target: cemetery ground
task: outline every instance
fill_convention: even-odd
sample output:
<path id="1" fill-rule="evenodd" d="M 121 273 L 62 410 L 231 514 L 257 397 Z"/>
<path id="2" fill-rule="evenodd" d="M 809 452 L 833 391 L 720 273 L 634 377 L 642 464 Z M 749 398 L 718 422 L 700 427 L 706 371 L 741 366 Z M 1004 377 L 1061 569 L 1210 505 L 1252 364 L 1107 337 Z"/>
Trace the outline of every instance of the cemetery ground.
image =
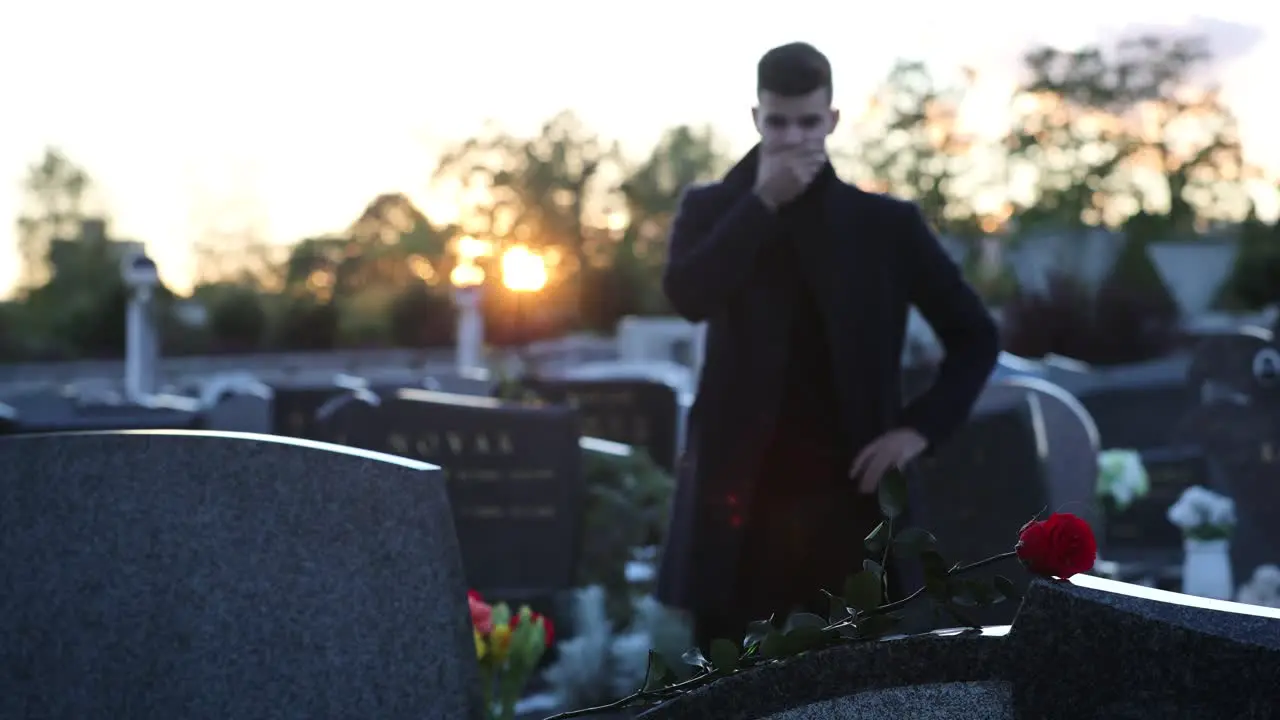
<path id="1" fill-rule="evenodd" d="M 611 702 L 644 686 L 653 651 L 678 676 L 698 672 L 683 661 L 689 629 L 650 597 L 686 404 L 678 388 L 646 380 L 538 380 L 519 401 L 494 398 L 487 384 L 441 375 L 430 380 L 264 386 L 249 379 L 138 405 L 101 397 L 31 395 L 9 399 L 1 439 L 0 551 L 4 552 L 3 662 L 15 691 L 0 697 L 0 717 L 151 718 L 482 717 L 481 664 L 468 611 L 467 591 L 548 617 L 555 636 L 518 703 L 526 718 Z M 1100 559 L 1092 572 L 1064 583 L 1039 580 L 1013 566 L 991 565 L 971 574 L 974 581 L 1012 580 L 1006 602 L 968 607 L 963 616 L 984 631 L 838 645 L 721 678 L 649 710 L 651 718 L 958 717 L 1270 718 L 1278 716 L 1274 689 L 1280 682 L 1280 585 L 1266 585 L 1277 556 L 1276 442 L 1280 442 L 1280 359 L 1272 332 L 1251 331 L 1205 339 L 1193 355 L 1104 370 L 1059 363 L 1021 363 L 1019 373 L 996 373 L 961 435 L 920 466 L 908 500 L 948 561 L 972 561 L 1011 551 L 1024 522 L 1051 512 L 1076 514 L 1095 528 Z M 1196 533 L 1169 522 L 1168 509 L 1191 487 L 1235 500 L 1217 565 L 1189 561 Z M 962 625 L 925 614 L 914 631 Z M 1183 585 L 1205 588 L 1203 598 L 1182 594 Z"/>

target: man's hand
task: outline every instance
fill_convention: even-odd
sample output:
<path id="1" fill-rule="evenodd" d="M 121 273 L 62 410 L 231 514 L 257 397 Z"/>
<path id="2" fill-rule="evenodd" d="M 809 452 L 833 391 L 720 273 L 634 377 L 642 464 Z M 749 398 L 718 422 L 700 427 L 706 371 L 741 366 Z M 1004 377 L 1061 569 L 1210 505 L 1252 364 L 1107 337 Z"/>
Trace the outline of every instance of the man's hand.
<path id="1" fill-rule="evenodd" d="M 761 150 L 754 193 L 771 209 L 775 209 L 799 196 L 809 185 L 826 162 L 825 149 L 806 145 L 779 150 Z"/>
<path id="2" fill-rule="evenodd" d="M 915 430 L 908 428 L 899 428 L 886 433 L 865 447 L 851 465 L 849 477 L 859 481 L 859 491 L 868 494 L 875 492 L 883 476 L 892 468 L 901 469 L 926 449 L 927 440 Z"/>

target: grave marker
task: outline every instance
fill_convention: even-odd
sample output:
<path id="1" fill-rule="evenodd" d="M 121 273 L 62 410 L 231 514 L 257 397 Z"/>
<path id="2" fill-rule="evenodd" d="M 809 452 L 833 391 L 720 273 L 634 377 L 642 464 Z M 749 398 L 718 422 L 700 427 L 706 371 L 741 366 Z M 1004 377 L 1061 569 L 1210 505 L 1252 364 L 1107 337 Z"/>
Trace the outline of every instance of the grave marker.
<path id="1" fill-rule="evenodd" d="M 7 469 L 0 491 L 0 572 L 0 667 L 6 668 L 5 692 L 0 694 L 0 717 L 163 720 L 296 719 L 346 717 L 418 720 L 423 717 L 480 718 L 478 675 L 453 524 L 437 468 L 406 459 L 271 436 L 225 433 L 157 431 L 28 436 L 0 439 L 0 465 Z"/>
<path id="2" fill-rule="evenodd" d="M 703 688 L 673 698 L 639 716 L 646 720 L 867 720 L 883 718 L 927 718 L 945 720 L 1040 718 L 1093 718 L 1115 720 L 1267 720 L 1280 714 L 1280 698 L 1274 690 L 1280 673 L 1280 610 L 1206 600 L 1088 576 L 1077 576 L 1068 582 L 1033 580 L 1011 629 L 990 628 L 980 634 L 940 633 L 837 646 L 724 677 Z"/>
<path id="3" fill-rule="evenodd" d="M 917 491 L 920 525 L 934 534 L 950 561 L 984 558 L 1009 550 L 1019 526 L 1049 510 L 1050 496 L 1030 408 L 1025 400 L 1002 406 L 980 408 L 946 445 L 933 457 L 918 463 Z M 973 612 L 976 621 L 985 624 L 1008 624 L 1016 607 L 1008 603 Z M 1015 580 L 1020 574 L 1005 568 L 996 568 L 980 576 L 1004 574 Z"/>
<path id="4" fill-rule="evenodd" d="M 522 385 L 548 403 L 569 405 L 581 415 L 582 435 L 610 440 L 645 449 L 657 465 L 670 472 L 674 471 L 680 410 L 676 390 L 667 384 L 642 380 L 589 380 L 534 379 L 522 381 Z"/>
<path id="5" fill-rule="evenodd" d="M 1258 329 L 1247 329 L 1235 334 L 1208 337 L 1197 347 L 1188 376 L 1191 393 L 1201 401 L 1187 413 L 1180 434 L 1204 447 L 1215 475 L 1213 486 L 1235 499 L 1239 523 L 1231 545 L 1234 576 L 1244 582 L 1259 565 L 1280 562 L 1280 501 L 1280 384 L 1272 368 L 1279 368 L 1280 349 L 1274 332 Z"/>
<path id="6" fill-rule="evenodd" d="M 1044 465 L 1049 491 L 1049 509 L 1054 512 L 1070 512 L 1081 516 L 1094 527 L 1101 527 L 1102 517 L 1096 497 L 1100 440 L 1097 428 L 1088 412 L 1076 398 L 1064 389 L 1046 380 L 1027 376 L 1012 376 L 990 383 L 979 399 L 978 407 L 1008 406 L 1023 402 L 1027 404 L 1037 444 L 1037 453 Z"/>
<path id="7" fill-rule="evenodd" d="M 379 397 L 375 406 L 367 393 L 353 392 L 318 428 L 321 437 L 344 444 L 432 462 L 444 468 L 465 568 L 470 585 L 483 593 L 511 601 L 544 597 L 572 586 L 578 552 L 578 536 L 585 492 L 582 477 L 578 427 L 576 412 L 566 407 L 539 407 L 505 404 L 493 398 L 404 389 Z"/>

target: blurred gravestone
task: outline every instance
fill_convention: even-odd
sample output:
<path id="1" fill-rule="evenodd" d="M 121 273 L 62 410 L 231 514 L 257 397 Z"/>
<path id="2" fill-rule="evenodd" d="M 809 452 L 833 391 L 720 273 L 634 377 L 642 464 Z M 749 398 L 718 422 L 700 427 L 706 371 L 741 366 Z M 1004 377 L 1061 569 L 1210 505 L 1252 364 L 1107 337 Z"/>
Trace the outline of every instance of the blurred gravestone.
<path id="1" fill-rule="evenodd" d="M 315 423 L 315 413 L 328 400 L 345 392 L 345 389 L 332 384 L 313 386 L 273 386 L 272 421 L 272 433 L 276 435 L 306 439 L 316 438 Z"/>
<path id="2" fill-rule="evenodd" d="M 949 562 L 973 562 L 1012 549 L 1020 526 L 1050 509 L 1051 496 L 1039 448 L 1032 410 L 1025 398 L 994 407 L 979 408 L 951 440 L 939 448 L 936 455 L 919 462 L 916 495 L 921 525 L 935 535 Z M 971 613 L 980 624 L 1009 624 L 1017 605 L 1005 603 Z M 986 577 L 1003 574 L 1013 579 L 1026 577 L 1015 567 L 996 567 L 979 575 Z"/>
<path id="3" fill-rule="evenodd" d="M 1201 402 L 1187 413 L 1180 434 L 1204 448 L 1215 472 L 1216 488 L 1235 499 L 1239 523 L 1232 541 L 1233 575 L 1242 582 L 1250 577 L 1257 566 L 1280 561 L 1280 484 L 1276 483 L 1280 475 L 1280 349 L 1273 331 L 1250 329 L 1235 334 L 1209 337 L 1199 344 L 1187 379 L 1193 392 Z"/>
<path id="4" fill-rule="evenodd" d="M 1192 404 L 1193 398 L 1188 394 L 1185 381 L 1185 362 L 1178 358 L 1135 366 L 1098 371 L 1100 377 L 1075 393 L 1095 419 L 1104 449 L 1136 449 L 1159 448 L 1174 444 L 1174 435 L 1180 418 Z"/>
<path id="5" fill-rule="evenodd" d="M 478 676 L 456 540 L 438 468 L 399 458 L 265 436 L 162 431 L 31 436 L 0 439 L 0 466 L 6 467 L 6 482 L 0 486 L 0 585 L 0 666 L 7 668 L 0 717 L 105 720 L 224 720 L 228 718 L 310 719 L 322 717 L 479 718 Z"/>
<path id="6" fill-rule="evenodd" d="M 544 598 L 572 586 L 579 546 L 580 520 L 585 493 L 576 413 L 567 407 L 510 405 L 490 398 L 405 389 L 381 396 L 358 390 L 328 410 L 318 429 L 323 440 L 429 461 L 444 467 L 466 574 L 471 586 L 488 595 L 509 600 Z"/>
<path id="7" fill-rule="evenodd" d="M 153 406 L 142 406 L 116 400 L 111 402 L 88 402 L 74 396 L 51 394 L 30 394 L 14 400 L 15 420 L 8 434 L 29 434 L 54 432 L 170 429 L 183 430 L 200 428 L 204 420 L 199 403 L 193 399 L 179 396 L 156 396 L 157 404 Z"/>
<path id="8" fill-rule="evenodd" d="M 211 378 L 199 388 L 199 400 L 204 409 L 204 428 L 211 430 L 246 432 L 269 434 L 273 428 L 272 410 L 273 402 L 273 390 L 249 374 L 228 374 Z"/>
<path id="9" fill-rule="evenodd" d="M 1091 416 L 1078 400 L 1064 389 L 1046 380 L 1023 376 L 1006 378 L 989 384 L 980 398 L 978 407 L 1012 406 L 1023 401 L 1027 404 L 1036 438 L 1037 452 L 1044 464 L 1049 493 L 1049 509 L 1054 512 L 1071 512 L 1084 518 L 1094 527 L 1100 527 L 1102 518 L 1096 499 L 1098 467 L 1099 434 Z"/>
<path id="10" fill-rule="evenodd" d="M 532 379 L 522 381 L 521 385 L 548 403 L 567 405 L 577 410 L 581 418 L 583 435 L 602 438 L 645 449 L 658 465 L 669 472 L 674 472 L 679 414 L 678 398 L 675 389 L 663 383 L 640 380 L 565 380 Z"/>

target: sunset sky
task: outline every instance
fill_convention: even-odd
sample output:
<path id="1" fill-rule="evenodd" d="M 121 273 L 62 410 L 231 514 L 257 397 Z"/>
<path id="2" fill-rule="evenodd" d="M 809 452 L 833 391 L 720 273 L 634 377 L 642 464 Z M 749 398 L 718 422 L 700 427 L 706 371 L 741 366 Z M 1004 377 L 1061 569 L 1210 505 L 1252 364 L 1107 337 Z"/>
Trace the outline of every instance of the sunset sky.
<path id="1" fill-rule="evenodd" d="M 1280 171 L 1280 110 L 1271 90 L 1280 61 L 1280 14 L 1263 3 L 1223 0 L 1212 3 L 1079 0 L 1061 5 L 1004 1 L 843 3 L 806 0 L 759 4 L 654 0 L 642 3 L 590 3 L 585 0 L 494 1 L 471 4 L 392 1 L 309 3 L 283 1 L 14 0 L 0 10 L 0 295 L 16 276 L 13 226 L 24 169 L 48 143 L 58 145 L 91 173 L 105 192 L 116 235 L 145 241 L 167 281 L 182 289 L 193 274 L 188 249 L 219 207 L 255 208 L 267 237 L 280 242 L 344 228 L 378 192 L 406 191 L 433 220 L 452 220 L 452 198 L 428 188 L 435 155 L 446 143 L 472 135 L 487 118 L 524 133 L 563 108 L 577 111 L 589 125 L 640 157 L 664 128 L 681 123 L 712 123 L 742 151 L 752 142 L 753 64 L 763 50 L 782 42 L 805 39 L 827 52 L 835 65 L 837 104 L 857 109 L 897 57 L 923 59 L 945 73 L 967 63 L 981 71 L 982 125 L 999 128 L 1021 50 L 1037 41 L 1073 45 L 1143 30 L 1207 33 L 1221 61 L 1217 72 L 1241 121 L 1252 160 Z"/>

